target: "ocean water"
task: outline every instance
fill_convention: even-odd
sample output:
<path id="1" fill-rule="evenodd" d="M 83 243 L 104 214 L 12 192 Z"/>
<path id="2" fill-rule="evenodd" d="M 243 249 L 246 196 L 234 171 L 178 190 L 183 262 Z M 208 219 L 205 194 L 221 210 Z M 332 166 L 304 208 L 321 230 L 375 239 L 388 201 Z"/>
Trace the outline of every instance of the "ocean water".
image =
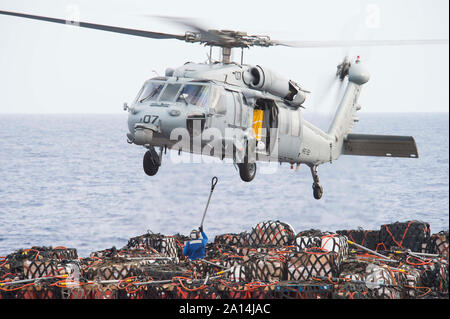
<path id="1" fill-rule="evenodd" d="M 419 159 L 403 159 L 343 156 L 337 161 L 319 166 L 319 176 L 324 189 L 324 197 L 319 201 L 313 199 L 309 167 L 301 166 L 298 172 L 291 170 L 289 165 L 276 166 L 275 174 L 262 174 L 261 165 L 253 183 L 242 182 L 233 164 L 201 163 L 174 163 L 169 153 L 164 157 L 162 166 L 155 177 L 144 175 L 142 168 L 143 147 L 126 144 L 126 113 L 119 115 L 0 115 L 0 256 L 34 245 L 76 247 L 80 256 L 87 256 L 91 251 L 124 246 L 129 238 L 150 231 L 171 235 L 177 233 L 187 234 L 199 225 L 210 190 L 211 177 L 215 176 L 219 178 L 203 227 L 211 240 L 219 233 L 249 231 L 258 222 L 266 220 L 280 220 L 291 224 L 296 232 L 312 228 L 331 231 L 354 228 L 377 229 L 384 223 L 417 219 L 429 222 L 433 233 L 449 228 L 449 114 L 359 114 L 360 120 L 353 131 L 360 133 L 411 135 L 415 137 L 419 152 Z M 326 120 L 309 115 L 324 128 Z"/>

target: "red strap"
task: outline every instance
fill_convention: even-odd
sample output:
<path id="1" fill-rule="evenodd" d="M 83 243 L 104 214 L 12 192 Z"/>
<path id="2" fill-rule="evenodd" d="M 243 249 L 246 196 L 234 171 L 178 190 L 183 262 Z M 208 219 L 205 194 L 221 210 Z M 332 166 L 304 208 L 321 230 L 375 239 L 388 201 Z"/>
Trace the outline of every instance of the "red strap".
<path id="1" fill-rule="evenodd" d="M 262 230 L 261 229 L 259 224 L 257 224 L 257 226 L 259 230 L 261 235 L 261 240 L 262 238 L 264 241 L 264 245 L 266 243 L 265 239 L 262 237 L 264 237 L 263 234 Z"/>
<path id="2" fill-rule="evenodd" d="M 378 243 L 376 247 L 376 251 L 378 251 L 378 247 L 382 245 L 384 248 L 384 250 L 388 250 L 387 249 L 386 245 L 382 242 L 380 243 Z"/>
<path id="3" fill-rule="evenodd" d="M 351 241 L 356 242 L 352 236 L 349 230 L 346 230 L 347 233 L 351 240 Z"/>
<path id="4" fill-rule="evenodd" d="M 362 241 L 361 244 L 362 245 L 364 246 L 364 243 L 367 237 L 368 233 L 367 229 L 364 233 L 364 236 Z"/>

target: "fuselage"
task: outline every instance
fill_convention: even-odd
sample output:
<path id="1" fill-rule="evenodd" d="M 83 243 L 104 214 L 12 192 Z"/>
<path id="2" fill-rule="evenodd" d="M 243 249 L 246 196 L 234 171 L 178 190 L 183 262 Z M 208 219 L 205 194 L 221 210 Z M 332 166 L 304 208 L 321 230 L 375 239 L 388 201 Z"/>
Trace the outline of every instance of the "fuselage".
<path id="1" fill-rule="evenodd" d="M 257 160 L 295 163 L 306 162 L 314 162 L 320 149 L 307 144 L 302 148 L 302 135 L 307 135 L 313 143 L 327 138 L 326 134 L 302 119 L 300 105 L 295 105 L 284 98 L 265 91 L 252 88 L 246 83 L 245 76 L 253 66 L 217 63 L 206 64 L 187 63 L 181 67 L 168 73 L 165 77 L 157 77 L 146 81 L 129 109 L 128 124 L 129 131 L 128 135 L 129 141 L 139 145 L 177 149 L 182 151 L 226 158 L 232 158 L 244 150 L 247 144 L 253 141 Z M 273 76 L 269 79 L 266 71 L 266 83 L 271 80 L 272 86 L 268 89 L 280 95 L 289 93 L 289 83 L 282 78 Z M 190 144 L 180 148 L 180 139 L 189 140 Z M 255 117 L 258 112 L 260 117 L 259 133 Z M 188 137 L 183 132 L 190 133 Z"/>

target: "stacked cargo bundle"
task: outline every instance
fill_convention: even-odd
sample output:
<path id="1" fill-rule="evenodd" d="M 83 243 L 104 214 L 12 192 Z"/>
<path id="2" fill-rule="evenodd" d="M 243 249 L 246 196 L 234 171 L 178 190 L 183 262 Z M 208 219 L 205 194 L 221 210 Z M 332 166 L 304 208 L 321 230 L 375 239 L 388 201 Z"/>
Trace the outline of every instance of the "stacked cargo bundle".
<path id="1" fill-rule="evenodd" d="M 259 223 L 253 228 L 248 237 L 248 245 L 252 247 L 280 247 L 288 245 L 292 245 L 295 234 L 294 229 L 289 224 L 278 221 L 268 221 Z"/>
<path id="2" fill-rule="evenodd" d="M 3 258 L 0 270 L 1 279 L 0 284 L 1 293 L 0 298 L 27 299 L 57 299 L 61 298 L 61 293 L 59 289 L 53 289 L 50 284 L 56 285 L 62 280 L 71 280 L 71 278 L 79 278 L 80 274 L 80 266 L 77 257 L 77 253 L 75 249 L 63 247 L 33 247 L 29 249 L 21 249 Z M 10 282 L 17 282 L 19 286 L 6 284 Z"/>
<path id="3" fill-rule="evenodd" d="M 43 277 L 60 276 L 69 275 L 75 272 L 79 265 L 77 258 L 77 254 L 75 249 L 68 249 L 64 247 L 58 247 L 54 248 L 48 247 L 32 247 L 31 249 L 19 250 L 5 257 L 2 269 L 5 273 L 2 275 L 2 279 L 13 276 L 23 279 L 31 279 Z"/>
<path id="4" fill-rule="evenodd" d="M 160 234 L 147 233 L 143 235 L 136 237 L 130 239 L 125 247 L 134 249 L 139 248 L 153 251 L 154 252 L 163 254 L 168 257 L 172 257 L 175 258 L 180 256 L 180 249 L 177 245 L 177 241 L 175 236 L 167 236 Z"/>
<path id="5" fill-rule="evenodd" d="M 338 234 L 311 229 L 307 231 L 303 231 L 297 234 L 295 238 L 295 245 L 297 253 L 291 255 L 287 263 L 288 274 L 287 279 L 297 281 L 306 281 L 321 277 L 337 276 L 339 272 L 343 259 L 347 257 L 348 253 L 348 247 L 347 238 Z"/>
<path id="6" fill-rule="evenodd" d="M 238 234 L 233 234 L 231 233 L 227 234 L 217 235 L 214 240 L 214 243 L 225 245 L 247 246 L 249 234 L 247 232 L 243 232 Z"/>
<path id="7" fill-rule="evenodd" d="M 380 243 L 384 244 L 383 246 L 388 250 L 394 247 L 405 249 L 411 249 L 411 251 L 421 253 L 427 253 L 430 246 L 430 224 L 420 221 L 412 220 L 414 221 L 402 222 L 398 222 L 391 224 L 386 224 L 381 226 L 379 236 Z"/>
<path id="8" fill-rule="evenodd" d="M 348 299 L 367 299 L 371 298 L 400 299 L 448 298 L 448 230 L 431 235 L 429 224 L 419 221 L 411 221 L 382 225 L 379 230 L 342 230 L 335 233 L 310 230 L 296 233 L 290 225 L 279 221 L 260 222 L 248 232 L 218 235 L 212 243 L 207 243 L 205 259 L 190 261 L 182 255 L 183 248 L 189 237 L 178 234 L 173 236 L 149 233 L 131 238 L 125 247 L 118 249 L 114 247 L 91 253 L 89 257 L 79 259 L 75 249 L 60 247 L 35 247 L 18 251 L 0 259 L 0 298 L 39 299 L 142 299 L 146 298 L 159 299 L 188 298 L 206 299 L 225 298 L 256 298 L 321 299 L 325 298 Z"/>
<path id="9" fill-rule="evenodd" d="M 446 231 L 442 231 L 438 233 L 431 236 L 430 245 L 430 253 L 435 254 L 437 254 L 446 258 L 450 257 L 449 256 L 449 232 L 448 230 Z"/>

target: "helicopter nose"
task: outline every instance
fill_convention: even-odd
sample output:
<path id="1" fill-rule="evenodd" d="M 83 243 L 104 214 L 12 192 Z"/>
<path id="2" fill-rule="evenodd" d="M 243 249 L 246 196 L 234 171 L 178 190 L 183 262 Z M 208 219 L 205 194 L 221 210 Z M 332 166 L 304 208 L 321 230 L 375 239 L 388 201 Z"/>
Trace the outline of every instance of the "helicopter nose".
<path id="1" fill-rule="evenodd" d="M 139 124 L 135 124 L 134 135 L 134 143 L 138 145 L 142 145 L 151 144 L 153 137 L 153 133 L 157 131 L 151 126 Z"/>
<path id="2" fill-rule="evenodd" d="M 153 138 L 154 132 L 160 132 L 160 127 L 161 123 L 158 121 L 159 117 L 145 111 L 141 108 L 135 107 L 130 110 L 128 117 L 128 123 L 129 133 L 127 133 L 128 142 L 133 143 L 139 145 L 143 145 L 150 144 Z"/>
<path id="3" fill-rule="evenodd" d="M 133 144 L 142 145 L 151 144 L 152 138 L 153 140 L 153 135 L 154 131 L 151 129 L 144 127 L 140 126 L 137 126 L 137 127 L 126 134 L 127 138 L 127 142 L 130 144 L 135 143 Z"/>
<path id="4" fill-rule="evenodd" d="M 186 117 L 183 110 L 177 104 L 162 107 L 160 106 L 149 106 L 137 108 L 129 112 L 128 121 L 129 134 L 127 132 L 128 142 L 140 145 L 145 145 L 166 144 L 170 137 L 172 130 L 176 128 L 186 128 Z"/>

